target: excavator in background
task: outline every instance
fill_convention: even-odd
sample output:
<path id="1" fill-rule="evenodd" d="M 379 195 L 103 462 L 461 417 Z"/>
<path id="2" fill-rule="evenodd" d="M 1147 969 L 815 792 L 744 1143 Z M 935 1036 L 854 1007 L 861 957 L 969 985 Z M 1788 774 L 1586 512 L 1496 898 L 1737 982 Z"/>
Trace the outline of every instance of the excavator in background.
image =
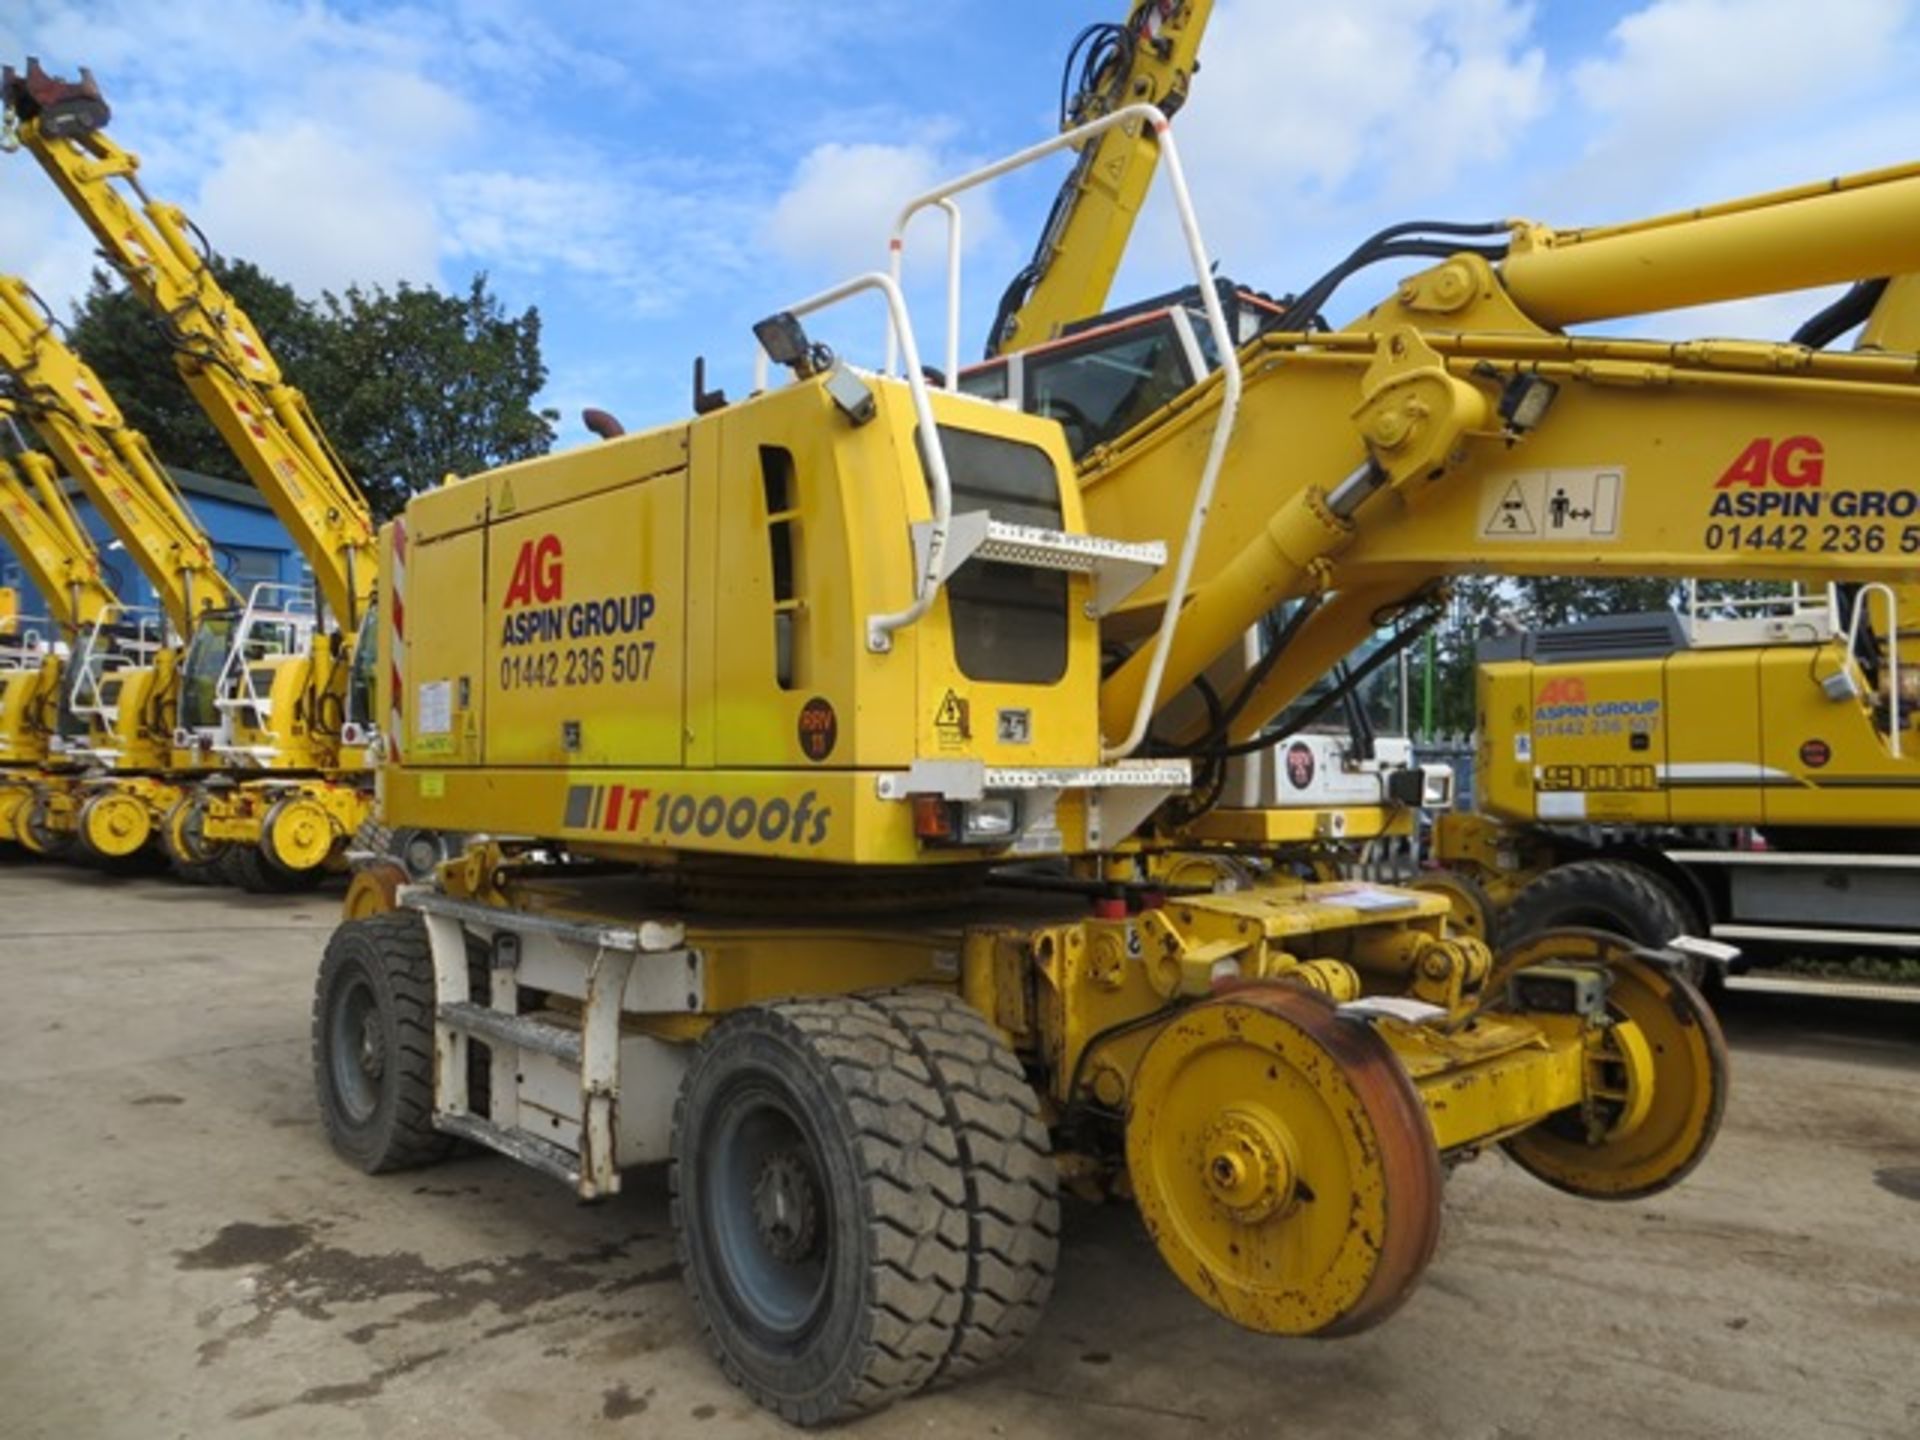
<path id="1" fill-rule="evenodd" d="M 50 313 L 22 280 L 0 274 L 0 370 L 19 410 L 107 522 L 158 596 L 159 614 L 134 619 L 116 610 L 114 625 L 139 658 L 98 677 L 83 663 L 69 704 L 89 729 L 84 752 L 96 771 L 76 784 L 50 788 L 35 800 L 38 823 L 46 832 L 76 838 L 84 852 L 97 859 L 128 860 L 185 820 L 194 808 L 194 787 L 210 774 L 210 753 L 183 740 L 178 724 L 184 654 L 203 617 L 238 604 L 207 539 L 143 436 L 128 426 L 102 381 L 64 342 Z M 208 858 L 191 860 L 164 844 L 178 871 L 189 878 L 210 878 Z M 94 647 L 95 630 L 81 644 L 82 660 Z"/>
<path id="2" fill-rule="evenodd" d="M 57 468 L 47 456 L 30 448 L 16 427 L 14 399 L 0 394 L 0 534 L 13 550 L 50 610 L 45 629 L 9 605 L 0 637 L 0 844 L 14 843 L 38 854 L 57 854 L 72 838 L 49 830 L 44 820 L 49 795 L 65 795 L 85 768 L 79 749 L 85 733 L 75 725 L 70 700 L 77 656 L 100 672 L 120 660 L 106 646 L 85 644 L 90 638 L 110 636 L 119 601 L 102 577 L 98 554 L 60 486 Z"/>
<path id="3" fill-rule="evenodd" d="M 224 845 L 228 876 L 249 890 L 276 889 L 310 882 L 343 862 L 346 846 L 372 812 L 372 781 L 365 756 L 379 736 L 374 717 L 349 715 L 349 705 L 371 687 L 353 684 L 355 648 L 371 618 L 376 568 L 371 515 L 364 496 L 329 444 L 301 392 L 286 382 L 256 326 L 214 276 L 194 225 L 179 208 L 148 197 L 138 178 L 139 160 L 103 133 L 111 112 L 89 73 L 73 84 L 50 77 L 31 59 L 23 73 L 8 68 L 0 83 L 16 143 L 35 157 L 93 233 L 103 252 L 166 328 L 182 378 L 287 530 L 313 573 L 318 599 L 284 586 L 257 585 L 241 605 L 200 615 L 183 664 L 181 739 L 243 777 L 203 784 L 194 806 L 170 828 L 170 842 L 190 859 L 211 859 L 210 847 Z"/>
<path id="4" fill-rule="evenodd" d="M 1073 167 L 1058 191 L 1029 261 L 1014 275 L 1000 298 L 986 347 L 987 358 L 1013 354 L 1051 340 L 1102 311 L 1152 182 L 1158 156 L 1158 140 L 1150 124 L 1135 122 L 1097 133 L 1078 149 Z M 1148 104 L 1170 120 L 1184 104 L 1199 63 L 1199 48 L 1212 15 L 1213 0 L 1138 0 L 1124 22 L 1100 22 L 1085 27 L 1071 45 L 1062 75 L 1058 123 L 1063 133 L 1133 105 Z"/>
<path id="5" fill-rule="evenodd" d="M 1690 584 L 1684 610 L 1613 616 L 1480 643 L 1475 812 L 1444 816 L 1435 827 L 1435 858 L 1453 874 L 1462 912 L 1478 930 L 1500 924 L 1510 938 L 1564 924 L 1604 924 L 1646 944 L 1687 932 L 1738 942 L 1751 960 L 1839 948 L 1847 954 L 1920 952 L 1920 860 L 1914 803 L 1920 789 L 1920 590 L 1920 493 L 1902 485 L 1858 496 L 1828 484 L 1834 461 L 1819 431 L 1758 434 L 1715 475 L 1702 543 L 1715 550 L 1770 554 L 1811 552 L 1897 556 L 1902 577 L 1863 583 L 1786 583 L 1770 592 L 1730 595 Z M 1920 276 L 1862 281 L 1796 331 L 1793 342 L 1816 350 L 1860 326 L 1856 355 L 1909 355 L 1920 348 Z M 1559 519 L 1548 494 L 1546 510 L 1512 509 L 1514 524 L 1550 527 Z M 1911 998 L 1915 991 L 1833 980 L 1844 991 Z M 1737 984 L 1805 988 L 1815 981 L 1749 977 Z"/>

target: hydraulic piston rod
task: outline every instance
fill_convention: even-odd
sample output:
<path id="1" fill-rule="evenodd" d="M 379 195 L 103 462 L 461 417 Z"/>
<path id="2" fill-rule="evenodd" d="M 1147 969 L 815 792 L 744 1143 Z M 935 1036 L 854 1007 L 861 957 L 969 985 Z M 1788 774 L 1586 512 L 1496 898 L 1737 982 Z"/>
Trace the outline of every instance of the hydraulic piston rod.
<path id="1" fill-rule="evenodd" d="M 1562 232 L 1539 226 L 1522 227 L 1501 270 L 1504 286 L 1529 316 L 1545 326 L 1562 326 L 1861 279 L 1909 273 L 1920 267 L 1920 166 L 1911 165 L 1860 174 L 1622 226 Z"/>

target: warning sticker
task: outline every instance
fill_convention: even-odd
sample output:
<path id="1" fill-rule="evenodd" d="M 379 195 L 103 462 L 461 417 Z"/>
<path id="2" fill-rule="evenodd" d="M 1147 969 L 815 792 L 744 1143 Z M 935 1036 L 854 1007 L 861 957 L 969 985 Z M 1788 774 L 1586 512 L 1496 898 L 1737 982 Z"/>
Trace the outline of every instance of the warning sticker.
<path id="1" fill-rule="evenodd" d="M 1617 541 L 1625 471 L 1617 467 L 1542 471 L 1491 476 L 1483 483 L 1480 536 L 1487 539 L 1566 541 Z"/>
<path id="2" fill-rule="evenodd" d="M 416 735 L 433 735 L 450 733 L 452 729 L 452 682 L 441 680 L 418 684 L 415 726 Z"/>

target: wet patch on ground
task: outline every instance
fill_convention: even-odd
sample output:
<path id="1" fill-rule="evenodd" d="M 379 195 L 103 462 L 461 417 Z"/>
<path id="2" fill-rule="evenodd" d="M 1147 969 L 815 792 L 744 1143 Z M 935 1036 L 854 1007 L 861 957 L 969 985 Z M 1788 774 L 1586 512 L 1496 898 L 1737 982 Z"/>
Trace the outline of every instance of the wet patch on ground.
<path id="1" fill-rule="evenodd" d="M 421 1368 L 449 1353 L 445 1348 L 407 1356 L 375 1371 L 363 1380 L 311 1387 L 291 1400 L 250 1405 L 234 1410 L 229 1417 L 235 1420 L 253 1419 L 295 1406 L 331 1406 L 371 1398 L 380 1394 L 391 1380 Z"/>
<path id="2" fill-rule="evenodd" d="M 644 1413 L 648 1408 L 655 1389 L 651 1386 L 639 1396 L 634 1396 L 627 1384 L 622 1383 L 603 1391 L 602 1417 L 611 1420 L 618 1420 Z"/>
<path id="3" fill-rule="evenodd" d="M 1875 1183 L 1882 1189 L 1903 1199 L 1920 1201 L 1920 1166 L 1882 1167 L 1874 1173 Z"/>
<path id="4" fill-rule="evenodd" d="M 350 1345 L 380 1350 L 375 1338 L 413 1324 L 445 1326 L 487 1310 L 500 1319 L 479 1332 L 482 1339 L 503 1336 L 562 1315 L 543 1315 L 542 1308 L 571 1296 L 620 1294 L 677 1278 L 677 1264 L 636 1267 L 630 1252 L 652 1238 L 648 1231 L 555 1257 L 533 1252 L 434 1266 L 413 1250 L 360 1254 L 320 1237 L 321 1226 L 237 1221 L 224 1226 L 203 1246 L 175 1253 L 177 1268 L 187 1271 L 245 1271 L 240 1302 L 204 1309 L 196 1319 L 201 1331 L 215 1331 L 197 1347 L 200 1368 L 225 1360 L 236 1343 L 263 1337 L 286 1312 L 319 1323 L 335 1322 L 349 1308 L 397 1299 L 411 1303 L 336 1333 Z M 454 1348 L 444 1344 L 386 1361 L 361 1379 L 312 1387 L 289 1399 L 255 1403 L 230 1413 L 238 1421 L 296 1406 L 345 1404 L 375 1396 L 392 1380 L 430 1363 Z M 648 1395 L 634 1395 L 608 1392 L 608 1414 L 616 1418 L 645 1410 Z"/>

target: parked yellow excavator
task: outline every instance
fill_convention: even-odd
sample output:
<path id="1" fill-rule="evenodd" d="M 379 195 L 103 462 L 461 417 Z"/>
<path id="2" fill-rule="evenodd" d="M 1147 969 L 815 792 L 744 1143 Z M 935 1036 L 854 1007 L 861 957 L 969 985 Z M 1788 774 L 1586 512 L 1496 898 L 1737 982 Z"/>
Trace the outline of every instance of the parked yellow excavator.
<path id="1" fill-rule="evenodd" d="M 170 812 L 168 847 L 193 863 L 223 857 L 229 878 L 256 891 L 309 883 L 343 862 L 346 846 L 372 810 L 365 751 L 378 737 L 371 715 L 350 714 L 355 698 L 371 694 L 364 662 L 355 685 L 354 648 L 372 615 L 373 525 L 364 496 L 330 445 L 301 392 L 286 382 L 257 328 L 213 273 L 192 223 L 179 208 L 149 197 L 138 179 L 139 160 L 104 134 L 110 110 L 87 72 L 78 82 L 59 81 L 32 62 L 0 80 L 14 144 L 34 156 L 94 235 L 105 255 L 165 326 L 183 380 L 284 525 L 312 571 L 319 598 L 297 587 L 265 585 L 197 618 L 182 668 L 180 740 L 216 766 L 240 773 L 199 785 L 191 805 Z"/>
<path id="2" fill-rule="evenodd" d="M 1920 952 L 1920 854 L 1915 854 L 1915 795 L 1920 786 L 1920 586 L 1910 580 L 1792 583 L 1741 594 L 1690 584 L 1682 610 L 1615 616 L 1481 643 L 1475 812 L 1441 817 L 1434 845 L 1469 922 L 1518 934 L 1562 924 L 1605 924 L 1645 943 L 1688 932 L 1736 942 L 1755 960 L 1836 948 L 1847 955 Z M 1832 461 L 1819 431 L 1757 433 L 1714 477 L 1701 542 L 1718 551 L 1894 555 L 1908 578 L 1920 567 L 1920 492 L 1897 484 L 1864 493 L 1829 487 Z M 1800 327 L 1794 343 L 1818 349 L 1858 327 L 1857 354 L 1910 355 L 1920 346 L 1920 279 L 1905 276 L 1861 282 Z M 1566 519 L 1548 494 L 1543 511 L 1511 510 L 1514 523 L 1549 528 Z"/>
<path id="3" fill-rule="evenodd" d="M 0 531 L 49 609 L 45 618 L 22 615 L 10 590 L 0 631 L 0 840 L 40 854 L 58 853 L 72 838 L 49 831 L 43 820 L 47 795 L 66 795 L 84 769 L 84 726 L 75 723 L 70 700 L 77 656 L 90 656 L 92 680 L 123 659 L 109 645 L 88 643 L 111 635 L 120 603 L 102 576 L 98 553 L 60 485 L 57 467 L 46 455 L 29 447 L 17 424 L 15 399 L 0 393 Z"/>
<path id="4" fill-rule="evenodd" d="M 1451 925 L 1445 897 L 1295 874 L 1298 819 L 1230 778 L 1257 753 L 1294 768 L 1283 709 L 1383 626 L 1412 635 L 1454 573 L 1808 576 L 1863 583 L 1901 578 L 1897 553 L 1733 551 L 1707 542 L 1715 476 L 1758 435 L 1819 435 L 1832 493 L 1885 505 L 1920 424 L 1916 358 L 1736 341 L 1617 340 L 1566 327 L 1720 299 L 1920 270 L 1920 167 L 1905 167 L 1612 228 L 1408 225 L 1378 235 L 1243 338 L 1231 331 L 1165 115 L 1121 104 L 1056 138 L 917 198 L 896 227 L 1012 169 L 1134 126 L 1171 193 L 1216 368 L 1074 461 L 1061 422 L 930 382 L 898 283 L 879 270 L 772 312 L 755 330 L 763 365 L 786 373 L 737 403 L 703 390 L 690 420 L 482 474 L 416 496 L 379 550 L 382 820 L 531 838 L 476 843 L 388 913 L 341 925 L 319 970 L 313 1016 L 315 1089 L 334 1147 L 367 1171 L 430 1163 L 463 1141 L 497 1149 L 595 1199 L 617 1192 L 626 1166 L 668 1162 L 683 1278 L 722 1368 L 753 1399 L 798 1424 L 832 1421 L 979 1371 L 1014 1350 L 1040 1320 L 1057 1258 L 1059 1189 L 1132 1196 L 1167 1265 L 1212 1309 L 1267 1334 L 1341 1336 L 1382 1321 L 1412 1294 L 1437 1240 L 1443 1167 L 1496 1145 L 1544 1182 L 1592 1199 L 1634 1199 L 1675 1184 L 1707 1154 L 1727 1098 L 1725 1045 L 1684 968 L 1697 943 L 1648 948 L 1593 929 L 1548 930 L 1500 953 Z M 812 315 L 860 296 L 879 297 L 900 368 L 859 369 L 807 333 Z M 1335 290 L 1371 263 L 1433 259 L 1346 327 L 1325 327 Z M 1547 506 L 1566 493 L 1566 524 L 1515 530 L 1510 500 Z M 1245 637 L 1278 609 L 1287 618 L 1258 646 Z"/>
<path id="5" fill-rule="evenodd" d="M 177 728 L 183 651 L 203 616 L 238 603 L 206 537 L 143 436 L 128 426 L 103 382 L 66 343 L 49 311 L 20 279 L 0 274 L 0 371 L 21 412 L 109 526 L 156 593 L 158 610 L 137 618 L 119 606 L 83 635 L 78 652 L 83 662 L 102 647 L 116 648 L 124 661 L 103 674 L 98 664 L 80 663 L 68 707 L 89 731 L 83 750 L 92 772 L 79 782 L 47 786 L 34 798 L 34 827 L 61 848 L 73 843 L 95 860 L 126 860 L 141 853 L 192 807 L 193 787 L 209 775 L 209 755 L 184 741 Z M 207 867 L 174 857 L 177 867 L 195 879 Z"/>

